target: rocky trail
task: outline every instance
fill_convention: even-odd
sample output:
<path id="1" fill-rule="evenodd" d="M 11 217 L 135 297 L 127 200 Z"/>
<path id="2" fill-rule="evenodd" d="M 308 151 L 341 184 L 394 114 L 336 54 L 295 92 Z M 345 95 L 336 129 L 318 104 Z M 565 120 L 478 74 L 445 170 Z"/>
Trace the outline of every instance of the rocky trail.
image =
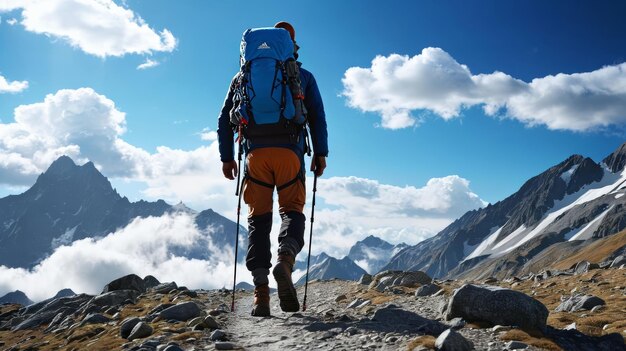
<path id="1" fill-rule="evenodd" d="M 230 312 L 231 290 L 190 290 L 173 282 L 161 284 L 153 278 L 130 275 L 107 284 L 100 295 L 93 296 L 82 294 L 45 301 L 25 307 L 18 305 L 0 305 L 0 351 L 72 350 L 186 351 L 224 349 L 247 350 L 495 350 L 625 350 L 623 335 L 626 335 L 626 269 L 593 269 L 576 273 L 555 271 L 499 281 L 495 279 L 469 284 L 456 281 L 434 281 L 422 272 L 387 271 L 374 276 L 363 276 L 360 282 L 336 280 L 312 282 L 309 286 L 308 307 L 305 312 L 285 313 L 280 310 L 276 293 L 271 294 L 272 316 L 264 318 L 250 316 L 253 295 L 250 291 L 237 291 L 235 311 Z M 298 288 L 299 296 L 303 298 L 303 288 Z"/>

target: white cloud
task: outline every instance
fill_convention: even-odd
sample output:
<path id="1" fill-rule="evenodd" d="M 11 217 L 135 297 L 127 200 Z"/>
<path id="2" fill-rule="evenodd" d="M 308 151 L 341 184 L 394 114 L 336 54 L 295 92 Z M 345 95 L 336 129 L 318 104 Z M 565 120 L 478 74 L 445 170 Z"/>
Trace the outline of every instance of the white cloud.
<path id="1" fill-rule="evenodd" d="M 216 141 L 218 136 L 216 131 L 213 131 L 208 128 L 204 128 L 200 135 L 202 141 Z"/>
<path id="2" fill-rule="evenodd" d="M 70 288 L 77 292 L 98 294 L 106 283 L 127 274 L 134 273 L 140 276 L 153 275 L 161 281 L 173 281 L 191 288 L 218 288 L 232 286 L 232 278 L 234 251 L 223 252 L 215 248 L 209 243 L 205 249 L 210 253 L 209 260 L 188 259 L 174 254 L 175 248 L 185 248 L 196 247 L 202 234 L 194 224 L 193 217 L 186 214 L 178 214 L 135 220 L 125 228 L 101 238 L 90 238 L 77 241 L 68 246 L 60 246 L 47 258 L 30 270 L 0 266 L 0 296 L 18 289 L 24 291 L 32 300 L 41 300 L 50 297 L 63 288 Z M 239 281 L 251 281 L 251 276 L 244 266 L 240 264 L 237 269 Z"/>
<path id="3" fill-rule="evenodd" d="M 113 0 L 25 0 L 21 1 L 5 1 L 0 7 L 0 12 L 21 9 L 23 13 L 21 23 L 27 31 L 45 35 L 63 40 L 87 53 L 98 57 L 121 56 L 128 54 L 150 54 L 154 52 L 171 52 L 177 47 L 177 40 L 167 28 L 159 32 L 152 28 L 140 17 L 131 10 L 118 5 Z"/>
<path id="4" fill-rule="evenodd" d="M 320 193 L 325 193 L 325 199 L 326 203 L 348 209 L 354 214 L 369 217 L 380 217 L 388 212 L 410 217 L 433 217 L 456 218 L 469 210 L 484 206 L 487 204 L 469 189 L 469 181 L 458 176 L 454 175 L 441 178 L 431 178 L 424 187 L 418 188 L 411 186 L 400 187 L 391 185 L 381 184 L 377 181 L 368 179 L 353 177 L 336 177 L 320 180 Z"/>
<path id="5" fill-rule="evenodd" d="M 528 125 L 546 125 L 549 129 L 583 131 L 609 126 L 626 124 L 626 63 L 602 68 L 591 72 L 570 74 L 561 74 L 536 79 L 528 83 L 501 72 L 474 75 L 467 66 L 459 63 L 441 48 L 425 48 L 420 54 L 412 57 L 393 54 L 386 57 L 377 55 L 370 68 L 352 67 L 346 71 L 343 79 L 344 89 L 343 95 L 347 97 L 349 106 L 368 112 L 381 114 L 381 123 L 384 128 L 395 129 L 410 127 L 420 122 L 412 113 L 426 109 L 446 120 L 459 116 L 464 109 L 477 105 L 482 106 L 486 114 L 495 115 L 504 110 L 506 117 L 516 119 Z"/>
<path id="6" fill-rule="evenodd" d="M 430 179 L 425 186 L 418 188 L 411 186 L 401 187 L 379 183 L 378 181 L 354 177 L 336 177 L 319 180 L 317 196 L 323 199 L 325 203 L 336 208 L 316 209 L 316 220 L 314 226 L 314 254 L 323 251 L 340 258 L 346 255 L 353 244 L 369 235 L 374 235 L 394 244 L 402 243 L 415 244 L 437 233 L 467 211 L 485 206 L 487 204 L 469 189 L 469 181 L 457 176 Z"/>
<path id="7" fill-rule="evenodd" d="M 147 58 L 146 61 L 138 66 L 137 67 L 138 70 L 143 70 L 154 67 L 158 66 L 160 63 L 157 61 L 152 60 L 149 58 Z"/>
<path id="8" fill-rule="evenodd" d="M 224 189 L 235 186 L 223 177 L 217 142 L 213 141 L 208 145 L 192 150 L 178 150 L 162 146 L 152 153 L 127 143 L 123 138 L 126 127 L 126 114 L 118 110 L 113 101 L 89 88 L 81 88 L 74 90 L 63 90 L 47 95 L 42 102 L 17 107 L 14 113 L 15 123 L 0 124 L 0 183 L 15 186 L 31 186 L 38 174 L 44 171 L 55 159 L 64 154 L 69 156 L 79 163 L 91 161 L 108 177 L 137 180 L 147 184 L 145 195 L 152 199 L 161 198 L 174 203 L 183 200 L 193 207 L 202 208 L 209 203 L 217 204 L 214 209 L 219 212 L 229 209 L 235 202 L 234 196 L 226 196 Z"/>
<path id="9" fill-rule="evenodd" d="M 13 18 L 9 19 L 6 21 L 7 23 L 8 24 L 12 26 L 13 26 L 18 23 L 17 19 Z"/>
<path id="10" fill-rule="evenodd" d="M 9 81 L 4 77 L 0 74 L 0 94 L 3 93 L 18 93 L 28 88 L 28 82 L 26 81 Z"/>

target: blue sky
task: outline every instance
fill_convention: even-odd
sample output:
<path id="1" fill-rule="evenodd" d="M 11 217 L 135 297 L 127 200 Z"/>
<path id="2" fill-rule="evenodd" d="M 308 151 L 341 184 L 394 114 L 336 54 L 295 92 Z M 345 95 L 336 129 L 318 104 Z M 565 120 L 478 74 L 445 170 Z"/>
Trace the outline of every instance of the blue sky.
<path id="1" fill-rule="evenodd" d="M 11 82 L 28 82 L 28 87 L 18 92 L 0 93 L 0 119 L 5 126 L 14 123 L 15 108 L 42 103 L 47 95 L 66 89 L 92 88 L 80 94 L 100 103 L 103 97 L 115 104 L 111 111 L 125 113 L 125 131 L 106 135 L 110 140 L 119 138 L 132 147 L 134 158 L 148 160 L 136 171 L 122 169 L 136 166 L 128 157 L 115 161 L 120 151 L 91 150 L 102 144 L 88 144 L 83 138 L 54 134 L 56 150 L 70 150 L 77 161 L 94 160 L 122 193 L 132 199 L 165 197 L 169 201 L 183 200 L 199 210 L 211 207 L 226 210 L 233 200 L 222 206 L 221 188 L 234 186 L 223 181 L 197 189 L 170 190 L 181 184 L 219 176 L 210 137 L 204 141 L 200 135 L 216 128 L 216 119 L 230 79 L 238 68 L 238 50 L 241 33 L 247 28 L 273 25 L 276 21 L 289 20 L 296 28 L 301 61 L 316 77 L 325 103 L 329 128 L 330 154 L 326 178 L 347 179 L 372 187 L 384 185 L 396 190 L 427 189 L 428 181 L 456 175 L 470 184 L 459 183 L 461 192 L 474 194 L 486 202 L 496 202 L 515 192 L 524 181 L 577 152 L 599 161 L 625 141 L 626 110 L 615 111 L 626 104 L 626 93 L 610 83 L 625 76 L 621 64 L 626 62 L 626 47 L 624 43 L 626 6 L 623 2 L 539 1 L 512 2 L 492 1 L 400 1 L 389 4 L 371 1 L 319 1 L 287 6 L 282 1 L 246 2 L 139 0 L 104 2 L 108 6 L 132 11 L 136 23 L 144 24 L 160 36 L 160 42 L 144 48 L 142 53 L 113 51 L 129 43 L 96 52 L 99 41 L 116 40 L 116 34 L 95 31 L 87 20 L 72 22 L 71 12 L 49 10 L 36 19 L 37 2 L 24 9 L 8 0 L 0 1 L 0 76 Z M 607 105 L 600 99 L 581 99 L 568 105 L 569 94 L 557 103 L 552 121 L 550 101 L 541 100 L 539 87 L 525 87 L 502 98 L 486 84 L 469 93 L 425 88 L 432 100 L 413 94 L 398 103 L 427 108 L 404 107 L 392 113 L 393 129 L 381 122 L 382 109 L 399 106 L 392 98 L 373 107 L 346 92 L 346 73 L 352 66 L 370 70 L 374 57 L 390 58 L 393 53 L 406 56 L 388 67 L 394 69 L 411 58 L 429 59 L 445 71 L 463 66 L 474 76 L 503 72 L 508 77 L 504 84 L 514 90 L 517 84 L 551 76 L 593 72 L 609 65 L 615 69 L 600 78 L 590 79 L 590 86 L 611 91 Z M 37 158 L 32 151 L 22 160 L 21 179 L 7 166 L 0 173 L 0 196 L 18 192 L 29 186 L 51 156 Z M 452 218 L 477 205 L 471 196 L 459 210 L 449 203 L 429 218 Z M 361 204 L 323 197 L 329 209 Z M 590 110 L 589 119 L 579 116 L 570 126 L 567 111 Z M 497 99 L 499 111 L 492 117 L 483 108 L 488 99 Z M 55 4 L 71 7 L 84 2 L 77 0 L 54 0 Z M 558 97 L 563 87 L 547 81 L 547 89 Z M 57 28 L 42 21 L 43 15 L 60 18 Z M 162 171 L 184 158 L 186 164 L 172 166 L 186 175 Z M 593 104 L 615 107 L 597 115 Z M 154 68 L 138 69 L 148 59 L 158 63 Z M 36 124 L 39 116 L 35 110 L 24 119 Z M 458 110 L 442 118 L 440 106 Z M 404 111 L 410 114 L 410 124 L 397 119 Z M 352 95 L 373 93 L 363 86 Z M 418 73 L 414 86 L 427 82 Z M 176 44 L 169 43 L 165 28 L 176 40 Z M 525 96 L 535 99 L 527 110 Z M 74 32 L 64 32 L 70 24 L 75 25 Z M 52 113 L 46 123 L 56 124 Z M 208 196 L 192 197 L 204 191 Z M 169 149 L 162 153 L 158 148 L 164 146 Z M 82 134 L 75 127 L 70 133 Z M 615 80 L 604 77 L 614 73 Z M 83 29 L 94 35 L 84 36 Z M 70 146 L 79 145 L 80 152 Z"/>

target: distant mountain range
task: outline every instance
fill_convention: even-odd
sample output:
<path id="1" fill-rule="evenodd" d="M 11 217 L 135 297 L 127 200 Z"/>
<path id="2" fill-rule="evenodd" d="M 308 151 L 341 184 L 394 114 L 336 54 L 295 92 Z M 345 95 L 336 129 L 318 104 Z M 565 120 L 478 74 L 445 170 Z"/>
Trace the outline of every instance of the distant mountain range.
<path id="1" fill-rule="evenodd" d="M 79 167 L 68 156 L 62 156 L 52 163 L 46 172 L 40 175 L 33 186 L 22 194 L 10 196 L 0 199 L 0 266 L 31 268 L 49 255 L 56 247 L 89 237 L 101 237 L 124 227 L 137 217 L 160 216 L 167 213 L 185 211 L 195 216 L 196 223 L 204 235 L 202 240 L 192 249 L 179 249 L 177 253 L 190 258 L 205 259 L 208 254 L 207 250 L 208 240 L 216 247 L 227 249 L 233 247 L 236 227 L 235 223 L 209 209 L 198 213 L 181 204 L 173 206 L 162 200 L 151 202 L 144 201 L 132 202 L 118 194 L 106 177 L 101 174 L 91 161 Z M 245 256 L 245 249 L 240 244 L 240 261 Z M 241 226 L 241 238 L 245 238 L 247 231 Z"/>
<path id="2" fill-rule="evenodd" d="M 348 257 L 358 265 L 367 271 L 367 273 L 374 274 L 378 273 L 382 267 L 386 265 L 393 256 L 409 245 L 402 243 L 397 245 L 393 245 L 377 237 L 371 235 L 353 245 L 349 252 Z"/>
<path id="3" fill-rule="evenodd" d="M 309 275 L 309 281 L 316 279 L 321 280 L 327 280 L 336 278 L 346 280 L 358 280 L 362 275 L 368 273 L 357 265 L 347 256 L 340 260 L 326 255 L 324 259 L 320 261 L 316 259 L 316 263 L 311 265 Z M 306 273 L 296 283 L 296 285 L 305 285 Z"/>
<path id="4" fill-rule="evenodd" d="M 467 278 L 481 278 L 491 276 L 503 277 L 516 274 L 535 264 L 545 251 L 576 246 L 580 249 L 603 237 L 615 234 L 626 227 L 626 170 L 626 143 L 599 163 L 580 155 L 574 155 L 527 181 L 518 191 L 502 201 L 466 213 L 435 236 L 398 252 L 383 269 L 421 270 L 434 277 Z"/>

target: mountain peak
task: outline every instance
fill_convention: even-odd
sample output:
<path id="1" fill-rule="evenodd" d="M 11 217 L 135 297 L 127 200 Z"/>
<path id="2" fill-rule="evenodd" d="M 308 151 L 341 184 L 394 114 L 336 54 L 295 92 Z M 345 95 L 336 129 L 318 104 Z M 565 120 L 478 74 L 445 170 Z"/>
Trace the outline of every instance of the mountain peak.
<path id="1" fill-rule="evenodd" d="M 69 156 L 63 155 L 54 161 L 50 166 L 45 173 L 48 174 L 62 174 L 75 169 L 78 167 L 74 162 Z"/>
<path id="2" fill-rule="evenodd" d="M 612 172 L 614 173 L 622 171 L 626 165 L 626 142 L 618 147 L 613 153 L 606 157 L 603 161 Z"/>
<path id="3" fill-rule="evenodd" d="M 394 246 L 382 239 L 373 235 L 369 235 L 364 239 L 360 241 L 360 243 L 369 247 L 390 248 Z"/>

